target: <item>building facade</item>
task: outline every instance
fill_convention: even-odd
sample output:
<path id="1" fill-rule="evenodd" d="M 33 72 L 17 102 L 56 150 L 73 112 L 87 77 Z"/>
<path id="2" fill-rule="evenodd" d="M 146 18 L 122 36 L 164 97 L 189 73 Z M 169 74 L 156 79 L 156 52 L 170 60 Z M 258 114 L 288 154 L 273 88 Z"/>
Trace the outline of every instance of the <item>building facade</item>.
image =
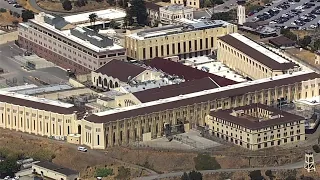
<path id="1" fill-rule="evenodd" d="M 283 74 L 291 73 L 300 70 L 300 66 L 270 50 L 253 41 L 248 38 L 237 33 L 233 33 L 219 38 L 218 43 L 217 59 L 222 62 L 235 71 L 244 76 L 248 77 L 252 79 L 258 79 L 277 76 Z"/>
<path id="2" fill-rule="evenodd" d="M 74 170 L 57 165 L 51 162 L 45 161 L 41 162 L 40 162 L 32 164 L 32 173 L 40 175 L 42 177 L 44 177 L 57 180 L 76 180 L 80 179 L 80 173 Z"/>
<path id="3" fill-rule="evenodd" d="M 157 57 L 164 57 L 179 56 L 180 59 L 185 59 L 189 57 L 200 56 L 211 54 L 213 50 L 217 49 L 217 38 L 224 35 L 232 33 L 237 32 L 237 26 L 223 21 L 217 20 L 197 20 L 191 21 L 191 20 L 183 25 L 171 25 L 153 28 L 136 33 L 125 36 L 125 47 L 127 51 L 127 56 L 132 59 L 141 60 L 146 60 L 151 59 Z"/>
<path id="4" fill-rule="evenodd" d="M 200 0 L 171 0 L 171 4 L 180 4 L 186 6 L 197 8 L 202 8 L 203 4 L 204 1 Z"/>
<path id="5" fill-rule="evenodd" d="M 173 24 L 174 21 L 179 19 L 183 18 L 191 20 L 194 19 L 193 16 L 194 9 L 191 7 L 186 6 L 177 4 L 175 4 L 168 6 L 159 8 L 160 14 L 159 18 L 160 18 L 161 23 L 166 24 Z"/>
<path id="6" fill-rule="evenodd" d="M 164 122 L 171 125 L 184 124 L 188 124 L 193 128 L 197 126 L 205 126 L 205 118 L 213 110 L 235 108 L 241 106 L 249 105 L 253 103 L 259 103 L 267 105 L 277 105 L 278 99 L 285 98 L 288 102 L 302 98 L 302 92 L 306 91 L 310 92 L 313 90 L 318 96 L 320 85 L 312 83 L 320 76 L 316 73 L 303 71 L 290 74 L 280 75 L 272 79 L 268 78 L 254 81 L 246 82 L 219 88 L 183 95 L 126 107 L 116 109 L 94 114 L 87 117 L 81 121 L 84 134 L 81 134 L 82 143 L 92 148 L 104 149 L 108 147 L 131 143 L 142 139 L 143 134 L 150 133 L 151 138 L 161 137 L 163 133 Z M 306 90 L 302 84 L 310 81 L 313 85 Z"/>
<path id="7" fill-rule="evenodd" d="M 39 98 L 8 92 L 1 91 L 0 94 L 1 99 L 0 104 L 0 127 L 2 128 L 24 132 L 41 136 L 53 137 L 52 136 L 65 139 L 66 135 L 73 133 L 78 132 L 77 119 L 76 109 L 73 105 L 60 102 L 56 101 L 48 100 L 43 98 Z"/>
<path id="8" fill-rule="evenodd" d="M 287 144 L 305 140 L 305 118 L 303 117 L 292 114 L 261 104 L 249 104 L 251 105 L 241 106 L 236 108 L 223 110 L 213 111 L 206 118 L 205 122 L 210 134 L 217 137 L 233 143 L 251 150 L 255 150 Z"/>
<path id="9" fill-rule="evenodd" d="M 97 69 L 104 64 L 112 59 L 122 60 L 126 60 L 126 54 L 124 48 L 116 44 L 109 38 L 103 36 L 88 28 L 82 27 L 76 27 L 68 23 L 62 18 L 43 13 L 39 13 L 41 14 L 35 15 L 35 19 L 30 20 L 26 23 L 20 23 L 18 29 L 18 41 L 20 46 L 57 65 L 63 68 L 68 69 L 80 74 L 85 74 Z"/>
<path id="10" fill-rule="evenodd" d="M 115 60 L 111 60 L 111 61 L 96 70 L 91 72 L 91 76 L 93 85 L 99 87 L 107 89 L 115 88 L 129 84 L 133 81 L 137 82 L 144 82 L 152 80 L 157 80 L 161 79 L 160 76 L 162 73 L 158 71 L 154 71 L 150 69 L 147 69 L 138 65 L 132 64 L 132 63 Z"/>

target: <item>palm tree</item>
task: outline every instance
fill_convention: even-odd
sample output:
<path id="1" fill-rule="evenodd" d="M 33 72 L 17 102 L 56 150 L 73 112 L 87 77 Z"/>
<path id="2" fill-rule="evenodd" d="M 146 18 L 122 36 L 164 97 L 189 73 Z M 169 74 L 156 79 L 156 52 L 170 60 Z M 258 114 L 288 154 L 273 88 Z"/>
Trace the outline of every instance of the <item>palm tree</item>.
<path id="1" fill-rule="evenodd" d="M 95 20 L 96 21 L 98 17 L 96 13 L 93 13 L 89 15 L 89 19 L 91 24 L 93 21 L 93 24 L 95 24 Z"/>

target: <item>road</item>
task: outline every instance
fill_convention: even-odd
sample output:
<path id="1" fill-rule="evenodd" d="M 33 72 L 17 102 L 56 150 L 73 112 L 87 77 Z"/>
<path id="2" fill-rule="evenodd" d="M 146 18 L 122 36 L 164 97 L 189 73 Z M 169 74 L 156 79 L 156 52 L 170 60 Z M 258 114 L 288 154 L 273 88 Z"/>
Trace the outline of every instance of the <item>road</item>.
<path id="1" fill-rule="evenodd" d="M 13 4 L 9 4 L 9 3 L 3 0 L 0 0 L 0 8 L 4 8 L 13 11 L 11 12 L 16 12 L 20 14 L 22 14 L 22 12 L 23 8 L 17 8 L 13 7 Z"/>
<path id="2" fill-rule="evenodd" d="M 310 13 L 316 6 L 320 6 L 320 2 L 312 2 L 316 5 L 315 6 L 308 9 L 305 9 L 301 14 L 297 15 L 286 22 L 282 24 L 270 24 L 270 26 L 283 26 L 294 27 L 298 27 L 300 26 L 295 26 L 291 24 L 293 22 L 299 18 L 299 16 L 301 16 L 307 13 Z M 301 0 L 300 2 L 294 4 L 290 4 L 290 6 L 288 9 L 284 10 L 283 10 L 278 14 L 276 16 L 272 17 L 266 21 L 270 22 L 280 17 L 284 14 L 289 12 L 299 6 L 304 4 L 305 2 L 309 2 Z M 266 8 L 257 13 L 252 16 L 248 17 L 247 20 L 248 22 L 252 22 L 254 17 L 256 17 L 256 16 L 264 13 L 282 3 L 286 1 L 287 0 L 280 0 L 276 1 L 273 1 L 273 2 L 272 6 Z M 311 24 L 318 24 L 316 23 L 320 20 L 320 16 L 316 16 L 318 17 L 313 20 L 314 21 L 308 22 L 303 26 L 301 27 L 310 27 Z"/>
<path id="3" fill-rule="evenodd" d="M 215 6 L 214 9 L 214 13 L 223 12 L 224 12 L 228 11 L 237 7 L 237 0 L 228 0 L 223 3 L 223 4 Z M 202 18 L 200 17 L 205 17 L 210 18 L 212 14 L 213 10 L 213 8 L 207 8 L 209 9 L 205 9 L 199 10 L 194 12 L 194 18 L 197 19 Z M 224 7 L 229 7 L 229 9 L 227 9 Z"/>
<path id="4" fill-rule="evenodd" d="M 264 170 L 287 170 L 303 168 L 304 166 L 304 161 L 300 161 L 300 162 L 290 164 L 282 166 L 270 167 L 249 168 L 230 169 L 226 169 L 210 170 L 198 171 L 201 172 L 203 175 L 208 174 L 209 174 L 221 172 L 228 172 L 245 171 Z M 172 173 L 160 174 L 151 176 L 135 178 L 134 180 L 154 180 L 164 178 L 170 178 L 182 176 L 182 174 L 185 172 L 174 172 Z M 316 163 L 319 163 L 320 161 L 320 154 L 315 155 L 315 159 Z"/>

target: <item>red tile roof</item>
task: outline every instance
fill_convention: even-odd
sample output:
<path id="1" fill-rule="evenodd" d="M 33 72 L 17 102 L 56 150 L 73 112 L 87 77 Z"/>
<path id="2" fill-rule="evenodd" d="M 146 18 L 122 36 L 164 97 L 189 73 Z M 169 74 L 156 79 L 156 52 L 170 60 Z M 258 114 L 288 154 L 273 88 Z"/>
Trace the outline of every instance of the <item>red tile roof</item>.
<path id="1" fill-rule="evenodd" d="M 218 76 L 214 74 L 208 73 L 189 66 L 184 65 L 178 62 L 176 62 L 157 57 L 151 60 L 146 61 L 145 64 L 153 68 L 160 70 L 160 69 L 164 72 L 171 75 L 176 75 L 188 81 L 192 80 L 201 79 L 207 77 L 209 77 L 214 81 L 221 87 L 234 84 L 238 83 L 234 81 L 223 77 Z"/>
<path id="2" fill-rule="evenodd" d="M 171 97 L 187 94 L 201 91 L 206 90 L 213 89 L 218 87 L 216 83 L 211 79 L 211 78 L 207 77 L 206 78 L 188 81 L 179 84 L 163 86 L 159 88 L 154 88 L 143 91 L 141 91 L 133 93 L 133 95 L 137 98 L 143 103 Z"/>
<path id="3" fill-rule="evenodd" d="M 134 78 L 135 77 L 141 73 L 146 70 L 145 68 L 138 66 L 128 62 L 126 62 L 119 60 L 112 60 L 101 67 L 94 72 L 99 73 L 104 74 L 111 77 L 116 78 L 123 82 L 127 82 L 128 81 L 128 77 Z"/>

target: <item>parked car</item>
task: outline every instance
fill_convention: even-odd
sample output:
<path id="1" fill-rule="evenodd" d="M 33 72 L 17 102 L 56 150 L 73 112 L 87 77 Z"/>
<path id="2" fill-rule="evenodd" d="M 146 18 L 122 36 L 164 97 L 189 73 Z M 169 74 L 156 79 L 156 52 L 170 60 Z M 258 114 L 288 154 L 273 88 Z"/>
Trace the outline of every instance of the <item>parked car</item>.
<path id="1" fill-rule="evenodd" d="M 18 4 L 17 4 L 12 5 L 16 8 L 21 8 L 22 6 Z"/>
<path id="2" fill-rule="evenodd" d="M 83 147 L 84 146 L 79 146 L 78 149 L 78 151 L 87 152 L 87 148 Z"/>

